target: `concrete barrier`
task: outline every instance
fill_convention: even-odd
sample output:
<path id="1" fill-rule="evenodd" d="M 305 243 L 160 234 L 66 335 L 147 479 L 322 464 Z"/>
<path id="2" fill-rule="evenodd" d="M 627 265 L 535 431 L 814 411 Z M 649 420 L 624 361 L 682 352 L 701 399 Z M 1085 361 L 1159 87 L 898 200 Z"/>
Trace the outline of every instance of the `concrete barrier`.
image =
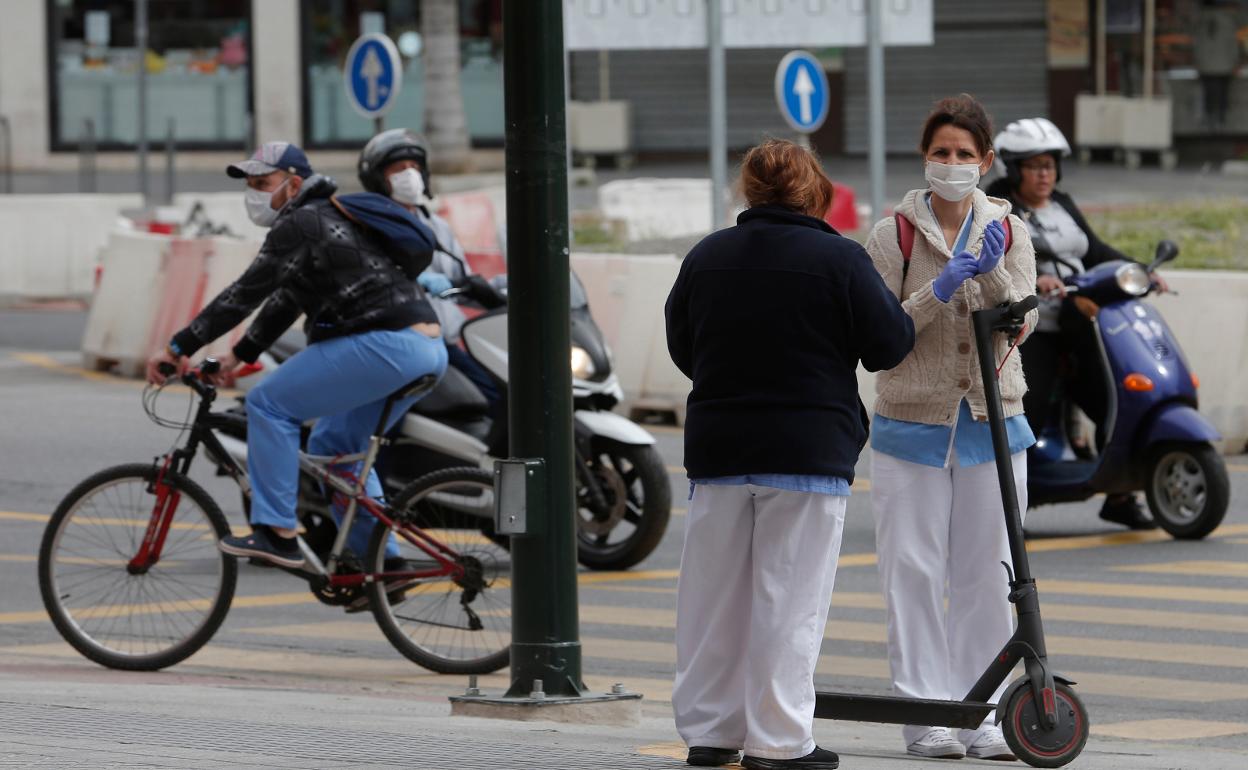
<path id="1" fill-rule="evenodd" d="M 101 267 L 100 284 L 93 298 L 82 345 L 85 366 L 94 370 L 113 369 L 126 376 L 140 376 L 146 359 L 196 316 L 200 309 L 245 270 L 259 249 L 259 242 L 225 238 L 186 239 L 128 231 L 115 231 L 99 257 Z M 251 319 L 247 320 L 200 352 L 197 356 L 218 355 L 230 350 Z"/>
<path id="2" fill-rule="evenodd" d="M 84 297 L 92 293 L 97 255 L 107 242 L 123 211 L 141 206 L 141 196 L 130 194 L 67 194 L 63 195 L 7 195 L 0 198 L 0 294 L 0 298 L 18 299 Z"/>
<path id="3" fill-rule="evenodd" d="M 137 375 L 150 352 L 149 343 L 154 322 L 160 309 L 158 299 L 161 295 L 163 265 L 171 239 L 167 236 L 121 231 L 116 231 L 109 236 L 107 244 L 98 256 L 102 269 L 99 285 L 93 297 L 82 344 L 84 365 L 93 370 L 100 370 L 117 364 L 126 375 Z"/>
<path id="4" fill-rule="evenodd" d="M 708 233 L 711 229 L 711 192 L 709 179 L 662 179 L 641 178 L 610 181 L 600 186 L 598 193 L 599 207 L 605 219 L 623 221 L 626 239 L 631 241 L 682 237 Z"/>
<path id="5" fill-rule="evenodd" d="M 680 267 L 680 260 L 672 255 L 651 255 L 647 256 L 589 253 L 574 253 L 571 257 L 572 266 L 584 284 L 594 318 L 613 350 L 616 372 L 626 396 L 624 411 L 674 411 L 682 418 L 690 383 L 671 361 L 667 353 L 663 306 Z"/>
<path id="6" fill-rule="evenodd" d="M 1227 451 L 1242 451 L 1248 443 L 1248 272 L 1188 270 L 1166 270 L 1165 275 L 1171 288 L 1179 293 L 1149 299 L 1163 316 L 1182 347 L 1191 368 L 1200 380 L 1199 399 L 1200 411 L 1211 420 L 1222 434 L 1224 447 Z"/>

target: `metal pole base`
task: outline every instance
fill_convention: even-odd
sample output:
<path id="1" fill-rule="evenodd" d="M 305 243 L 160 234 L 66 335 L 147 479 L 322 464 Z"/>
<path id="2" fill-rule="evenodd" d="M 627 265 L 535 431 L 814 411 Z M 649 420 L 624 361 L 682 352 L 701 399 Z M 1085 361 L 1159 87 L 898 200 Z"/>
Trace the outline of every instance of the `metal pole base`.
<path id="1" fill-rule="evenodd" d="M 516 697 L 478 695 L 450 696 L 452 716 L 462 716 L 520 721 L 542 721 L 613 726 L 636 726 L 640 724 L 640 703 L 643 696 L 639 693 L 622 692 L 605 694 L 587 693 L 571 697 L 566 696 Z"/>

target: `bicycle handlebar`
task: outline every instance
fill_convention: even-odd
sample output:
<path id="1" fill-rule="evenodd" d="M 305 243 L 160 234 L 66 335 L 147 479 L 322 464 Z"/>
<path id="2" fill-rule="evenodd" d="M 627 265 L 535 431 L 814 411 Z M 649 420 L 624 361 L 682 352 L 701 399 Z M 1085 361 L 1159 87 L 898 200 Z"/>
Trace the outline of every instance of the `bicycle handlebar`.
<path id="1" fill-rule="evenodd" d="M 199 367 L 188 370 L 180 376 L 181 381 L 202 397 L 207 398 L 210 394 L 215 395 L 215 388 L 201 379 L 203 375 L 216 375 L 220 370 L 220 362 L 213 358 L 206 358 Z M 161 362 L 157 367 L 160 374 L 166 377 L 171 377 L 177 373 L 177 367 L 173 364 L 166 362 Z"/>

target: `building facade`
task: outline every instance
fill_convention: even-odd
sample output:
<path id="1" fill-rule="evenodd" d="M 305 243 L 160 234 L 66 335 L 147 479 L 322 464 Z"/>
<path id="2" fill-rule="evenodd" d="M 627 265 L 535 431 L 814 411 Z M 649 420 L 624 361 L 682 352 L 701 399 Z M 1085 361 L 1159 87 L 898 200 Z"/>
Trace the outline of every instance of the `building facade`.
<path id="1" fill-rule="evenodd" d="M 383 31 L 396 41 L 404 64 L 404 88 L 386 125 L 423 125 L 421 2 L 458 3 L 462 90 L 469 133 L 476 146 L 501 146 L 504 130 L 500 0 L 149 0 L 148 49 L 141 57 L 136 47 L 135 0 L 5 0 L 0 35 L 0 117 L 7 119 L 14 166 L 31 170 L 68 165 L 85 142 L 123 159 L 138 141 L 137 70 L 144 66 L 148 86 L 147 137 L 157 149 L 171 131 L 182 153 L 237 151 L 256 140 L 293 139 L 312 149 L 355 149 L 372 133 L 372 122 L 354 114 L 343 93 L 341 63 L 350 44 L 361 32 Z M 1019 117 L 1048 115 L 1073 137 L 1075 95 L 1096 88 L 1097 10 L 1105 8 L 1105 80 L 1108 91 L 1137 96 L 1144 87 L 1145 48 L 1152 47 L 1153 92 L 1172 99 L 1175 143 L 1235 156 L 1248 130 L 1248 72 L 1241 71 L 1248 45 L 1248 0 L 1155 0 L 1155 33 L 1149 42 L 1145 0 L 935 0 L 933 46 L 889 48 L 886 53 L 887 149 L 895 154 L 914 151 L 918 125 L 935 98 L 965 91 L 982 99 L 999 125 Z M 571 98 L 591 101 L 605 95 L 630 102 L 632 145 L 640 153 L 698 153 L 707 148 L 706 55 L 698 50 L 579 52 L 569 55 Z M 783 49 L 730 49 L 727 56 L 729 145 L 744 148 L 764 134 L 785 135 L 787 130 L 774 105 L 773 74 Z M 814 142 L 824 154 L 862 154 L 867 147 L 865 51 L 855 48 L 814 51 L 828 70 L 834 108 Z"/>

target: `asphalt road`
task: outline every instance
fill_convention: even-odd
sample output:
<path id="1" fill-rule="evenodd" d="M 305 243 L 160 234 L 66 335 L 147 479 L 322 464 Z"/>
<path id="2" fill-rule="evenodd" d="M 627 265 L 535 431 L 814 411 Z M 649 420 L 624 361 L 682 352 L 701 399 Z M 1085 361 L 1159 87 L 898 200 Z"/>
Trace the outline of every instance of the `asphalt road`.
<path id="1" fill-rule="evenodd" d="M 1231 510 L 1222 528 L 1202 542 L 1177 542 L 1160 533 L 1127 533 L 1096 519 L 1098 501 L 1032 510 L 1027 521 L 1034 571 L 1039 581 L 1051 657 L 1059 669 L 1076 680 L 1094 721 L 1091 750 L 1113 753 L 1119 741 L 1150 742 L 1227 752 L 1248 752 L 1248 615 L 1248 457 L 1227 457 L 1233 486 Z M 74 353 L 0 348 L 0 609 L 0 672 L 34 671 L 69 688 L 101 680 L 103 673 L 64 644 L 43 614 L 35 576 L 36 553 L 47 516 L 72 486 L 96 470 L 120 463 L 148 461 L 169 448 L 177 433 L 151 425 L 141 411 L 139 383 L 81 371 Z M 386 644 L 368 614 L 348 616 L 314 602 L 302 584 L 287 575 L 242 565 L 238 601 L 212 643 L 170 675 L 235 686 L 262 683 L 306 691 L 397 692 L 405 683 L 447 680 L 447 690 L 462 687 L 462 678 L 437 678 L 403 660 Z M 664 715 L 674 666 L 674 588 L 681 544 L 685 494 L 679 430 L 655 429 L 659 448 L 669 467 L 676 510 L 667 536 L 651 558 L 628 573 L 581 573 L 580 604 L 587 681 L 597 688 L 619 681 L 646 694 L 648 715 Z M 882 604 L 878 591 L 869 498 L 869 469 L 864 462 L 859 486 L 849 504 L 842 560 L 818 678 L 820 687 L 882 693 L 888 687 Z M 244 524 L 237 492 L 230 482 L 212 477 L 202 462 L 191 474 L 214 495 L 234 524 Z M 819 738 L 835 747 L 862 739 L 851 726 L 820 723 Z M 900 736 L 877 731 L 866 750 L 884 756 L 902 750 Z M 168 393 L 164 408 L 170 415 L 186 409 L 188 394 Z M 483 687 L 500 687 L 504 678 L 485 677 Z"/>

